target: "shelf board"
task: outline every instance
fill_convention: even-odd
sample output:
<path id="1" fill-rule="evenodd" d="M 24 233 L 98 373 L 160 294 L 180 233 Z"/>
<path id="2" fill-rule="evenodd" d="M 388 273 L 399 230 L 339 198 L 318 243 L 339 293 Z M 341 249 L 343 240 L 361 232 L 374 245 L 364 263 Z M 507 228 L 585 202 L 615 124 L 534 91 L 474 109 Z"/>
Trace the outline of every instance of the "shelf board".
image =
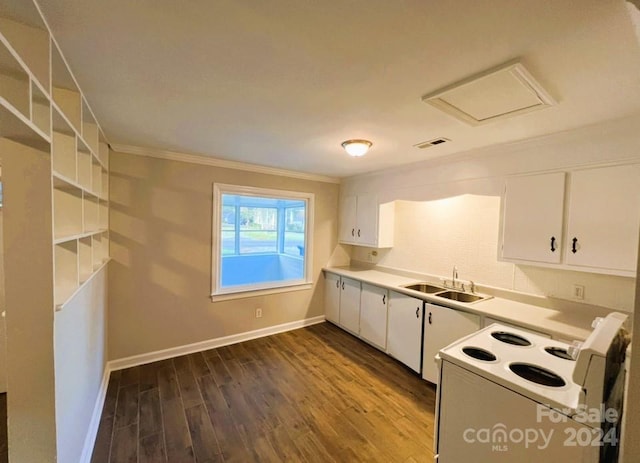
<path id="1" fill-rule="evenodd" d="M 9 103 L 7 100 L 0 96 L 0 137 L 6 138 L 24 145 L 30 146 L 40 151 L 50 151 L 51 138 Z"/>
<path id="2" fill-rule="evenodd" d="M 84 187 L 77 182 L 60 173 L 56 171 L 52 171 L 53 183 L 53 188 L 64 189 L 75 189 L 83 191 L 86 194 L 102 201 L 109 202 L 108 198 L 104 197 L 102 193 L 99 193 L 92 190 Z"/>
<path id="3" fill-rule="evenodd" d="M 55 244 L 60 244 L 71 241 L 102 234 L 108 231 L 107 229 L 103 228 L 98 228 L 98 229 L 87 232 L 55 238 L 53 242 Z"/>
<path id="4" fill-rule="evenodd" d="M 85 191 L 83 187 L 75 181 L 55 171 L 52 171 L 53 183 L 53 188 L 64 189 L 75 189 Z"/>
<path id="5" fill-rule="evenodd" d="M 65 301 L 61 303 L 55 305 L 55 310 L 59 311 L 63 310 L 68 303 L 83 289 L 86 284 L 90 281 L 108 264 L 111 259 L 112 258 L 108 257 L 103 260 L 101 264 L 95 268 L 91 274 L 79 285 L 73 293 L 69 295 Z"/>

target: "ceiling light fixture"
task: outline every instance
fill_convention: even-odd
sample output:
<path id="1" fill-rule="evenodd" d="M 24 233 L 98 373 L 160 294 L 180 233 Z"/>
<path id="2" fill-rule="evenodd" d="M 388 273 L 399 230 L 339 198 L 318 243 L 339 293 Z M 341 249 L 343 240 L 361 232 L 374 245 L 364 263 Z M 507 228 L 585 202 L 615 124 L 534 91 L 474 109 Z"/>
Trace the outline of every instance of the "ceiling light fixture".
<path id="1" fill-rule="evenodd" d="M 361 139 L 353 139 L 342 142 L 341 145 L 349 155 L 355 157 L 359 157 L 365 155 L 368 151 L 372 144 L 370 141 Z"/>

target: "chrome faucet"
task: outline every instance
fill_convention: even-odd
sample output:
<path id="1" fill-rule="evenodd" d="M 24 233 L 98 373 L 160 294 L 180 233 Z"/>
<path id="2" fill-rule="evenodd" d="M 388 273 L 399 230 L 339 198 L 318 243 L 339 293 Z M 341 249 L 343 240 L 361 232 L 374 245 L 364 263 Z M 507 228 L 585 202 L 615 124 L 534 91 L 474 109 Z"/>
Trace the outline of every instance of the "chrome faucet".
<path id="1" fill-rule="evenodd" d="M 452 277 L 452 285 L 453 289 L 455 289 L 457 285 L 456 286 L 456 281 L 458 278 L 458 271 L 456 266 L 454 264 L 453 268 Z"/>

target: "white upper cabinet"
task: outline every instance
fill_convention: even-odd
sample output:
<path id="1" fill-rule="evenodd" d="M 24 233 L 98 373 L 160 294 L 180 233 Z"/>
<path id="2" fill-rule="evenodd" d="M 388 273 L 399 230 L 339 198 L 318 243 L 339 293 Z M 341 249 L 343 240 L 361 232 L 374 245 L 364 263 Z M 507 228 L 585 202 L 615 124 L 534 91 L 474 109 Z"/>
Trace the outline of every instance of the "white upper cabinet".
<path id="1" fill-rule="evenodd" d="M 568 213 L 567 233 L 565 251 L 566 261 L 569 265 L 634 272 L 637 265 L 638 239 L 640 226 L 640 165 L 631 165 L 583 170 L 572 173 Z"/>
<path id="2" fill-rule="evenodd" d="M 545 265 L 574 270 L 630 276 L 635 276 L 638 250 L 638 236 L 640 229 L 640 165 L 625 165 L 578 170 L 568 173 L 555 173 L 511 178 L 507 180 L 503 205 L 502 244 L 501 256 L 505 260 L 536 265 Z"/>
<path id="3" fill-rule="evenodd" d="M 503 244 L 502 255 L 504 259 L 512 259 L 541 262 L 557 263 L 561 261 L 561 240 L 563 225 L 563 216 L 565 181 L 565 173 L 552 173 L 550 174 L 509 178 L 506 183 L 504 202 L 503 231 Z"/>
<path id="4" fill-rule="evenodd" d="M 382 248 L 393 246 L 394 208 L 393 203 L 379 205 L 376 195 L 358 195 L 356 196 L 344 196 L 340 204 L 340 226 L 339 241 L 348 244 L 367 246 Z"/>

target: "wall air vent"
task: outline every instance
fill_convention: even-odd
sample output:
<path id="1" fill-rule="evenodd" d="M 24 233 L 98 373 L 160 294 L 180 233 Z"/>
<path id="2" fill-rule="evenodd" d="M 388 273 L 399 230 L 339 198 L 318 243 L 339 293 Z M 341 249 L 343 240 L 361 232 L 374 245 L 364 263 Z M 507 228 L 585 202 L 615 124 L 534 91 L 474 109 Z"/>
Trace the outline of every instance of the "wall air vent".
<path id="1" fill-rule="evenodd" d="M 441 144 L 448 142 L 450 142 L 450 140 L 446 138 L 439 138 L 435 139 L 423 142 L 413 145 L 415 147 L 420 149 L 424 149 Z"/>
<path id="2" fill-rule="evenodd" d="M 555 100 L 549 95 L 520 62 L 516 60 L 488 70 L 457 82 L 441 89 L 423 96 L 423 101 L 457 118 L 470 125 L 474 126 L 548 107 L 556 104 Z"/>

